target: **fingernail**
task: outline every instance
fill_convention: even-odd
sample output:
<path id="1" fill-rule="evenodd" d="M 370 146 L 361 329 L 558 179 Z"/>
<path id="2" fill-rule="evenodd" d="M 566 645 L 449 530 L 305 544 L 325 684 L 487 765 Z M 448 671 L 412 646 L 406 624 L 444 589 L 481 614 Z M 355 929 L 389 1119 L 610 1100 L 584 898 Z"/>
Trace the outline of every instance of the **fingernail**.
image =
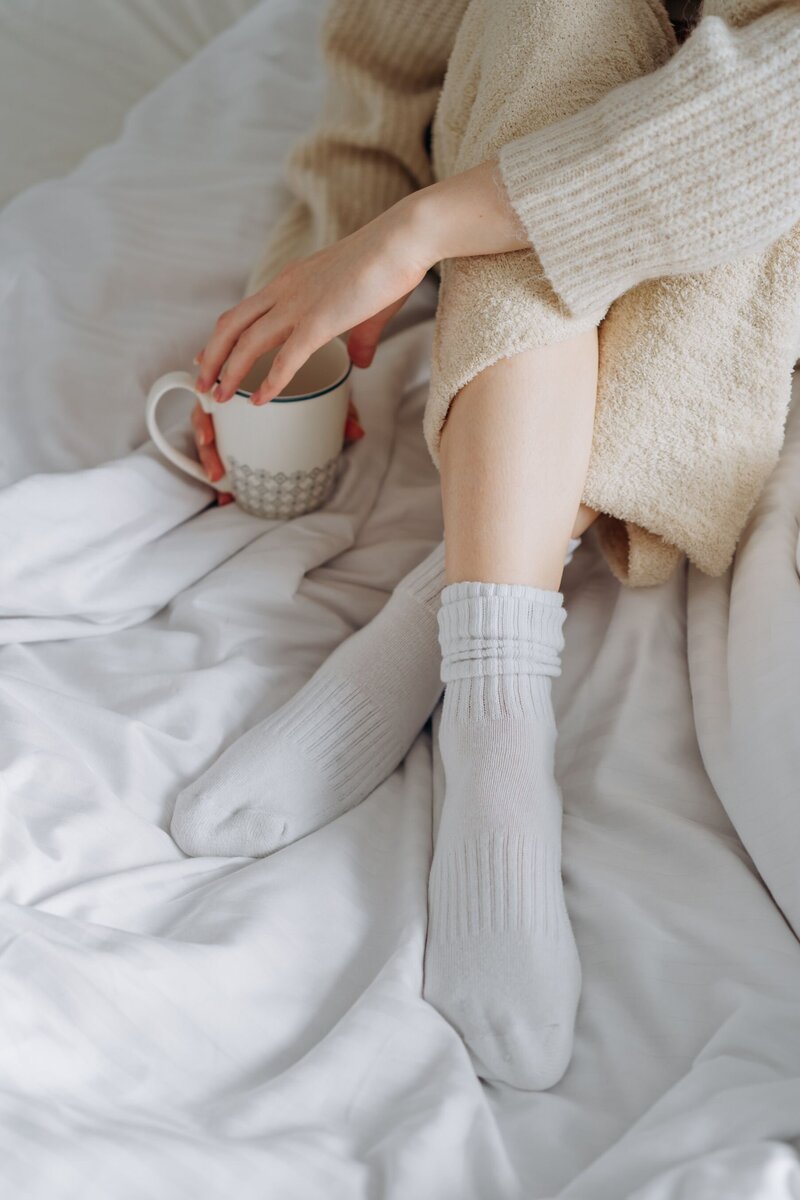
<path id="1" fill-rule="evenodd" d="M 221 385 L 218 385 L 213 388 L 212 393 L 213 396 L 216 400 L 221 402 L 223 399 L 223 389 Z"/>
<path id="2" fill-rule="evenodd" d="M 200 358 L 201 356 L 199 354 L 194 356 L 193 360 L 192 360 L 194 364 L 199 365 L 200 365 Z"/>

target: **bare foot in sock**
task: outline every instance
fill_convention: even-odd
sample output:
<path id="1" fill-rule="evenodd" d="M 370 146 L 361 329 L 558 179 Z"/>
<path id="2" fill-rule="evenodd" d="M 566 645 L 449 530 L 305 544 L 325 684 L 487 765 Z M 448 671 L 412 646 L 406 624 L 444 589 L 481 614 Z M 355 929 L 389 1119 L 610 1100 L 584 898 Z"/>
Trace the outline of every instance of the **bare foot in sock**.
<path id="1" fill-rule="evenodd" d="M 561 876 L 561 797 L 553 772 L 556 729 L 550 694 L 551 676 L 559 674 L 564 612 L 561 593 L 524 586 L 467 582 L 450 585 L 442 593 L 439 622 L 445 690 L 439 736 L 446 785 L 429 886 L 429 923 L 422 994 L 462 1035 L 480 1077 L 531 1090 L 550 1088 L 563 1076 L 572 1054 L 574 1021 L 581 987 L 580 964 L 564 898 Z"/>
<path id="2" fill-rule="evenodd" d="M 171 824 L 173 838 L 188 855 L 265 856 L 318 829 L 363 801 L 402 761 L 439 700 L 442 691 L 437 616 L 441 591 L 446 584 L 443 542 L 401 581 L 381 611 L 370 623 L 340 645 L 292 699 L 233 743 L 207 771 L 178 794 Z M 581 540 L 570 540 L 567 564 Z"/>

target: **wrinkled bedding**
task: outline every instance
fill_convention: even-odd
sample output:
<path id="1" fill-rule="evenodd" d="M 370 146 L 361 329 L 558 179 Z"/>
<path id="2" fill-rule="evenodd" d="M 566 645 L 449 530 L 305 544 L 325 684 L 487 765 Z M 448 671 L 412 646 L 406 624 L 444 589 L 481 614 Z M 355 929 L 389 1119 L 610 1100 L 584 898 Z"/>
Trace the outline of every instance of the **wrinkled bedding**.
<path id="1" fill-rule="evenodd" d="M 320 3 L 266 0 L 212 40 L 131 109 L 119 139 L 94 150 L 69 174 L 23 190 L 0 211 L 0 1023 L 0 1188 L 29 1200 L 434 1198 L 438 1200 L 744 1200 L 800 1198 L 800 728 L 800 405 L 795 398 L 783 454 L 726 576 L 713 581 L 686 565 L 661 588 L 625 590 L 609 574 L 590 531 L 564 576 L 566 652 L 554 690 L 559 731 L 557 766 L 565 801 L 564 877 L 585 974 L 573 1063 L 557 1088 L 536 1094 L 480 1084 L 458 1036 L 421 997 L 427 877 L 443 786 L 435 712 L 399 769 L 356 810 L 268 859 L 186 859 L 168 835 L 174 795 L 247 727 L 285 702 L 341 640 L 366 623 L 443 534 L 437 475 L 421 438 L 437 290 L 429 276 L 393 321 L 370 369 L 354 373 L 354 396 L 368 436 L 348 447 L 337 491 L 324 509 L 283 524 L 212 505 L 212 491 L 164 462 L 147 439 L 142 414 L 147 387 L 161 371 L 188 366 L 219 312 L 237 299 L 251 263 L 284 201 L 280 163 L 321 102 L 315 40 Z M 189 395 L 175 395 L 166 428 L 187 449 Z"/>

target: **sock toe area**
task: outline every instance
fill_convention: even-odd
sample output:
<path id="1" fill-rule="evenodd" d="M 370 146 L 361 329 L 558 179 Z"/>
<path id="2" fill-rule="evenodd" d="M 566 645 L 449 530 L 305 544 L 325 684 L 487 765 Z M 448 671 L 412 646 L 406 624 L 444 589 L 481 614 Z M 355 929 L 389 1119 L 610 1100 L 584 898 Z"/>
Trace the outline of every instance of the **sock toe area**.
<path id="1" fill-rule="evenodd" d="M 303 748 L 284 738 L 278 744 L 270 742 L 255 749 L 244 763 L 229 749 L 201 776 L 178 793 L 169 830 L 178 845 L 189 856 L 263 857 L 298 839 L 336 816 L 336 799 L 325 776 Z"/>
<path id="2" fill-rule="evenodd" d="M 288 839 L 289 822 L 283 813 L 266 813 L 262 810 L 238 809 L 228 813 L 220 812 L 217 806 L 208 804 L 208 797 L 194 795 L 192 788 L 178 795 L 170 827 L 172 837 L 180 848 L 190 857 L 261 857 L 282 847 Z"/>
<path id="3" fill-rule="evenodd" d="M 548 1090 L 564 1077 L 572 1056 L 572 1038 L 570 1030 L 562 1023 L 557 1022 L 530 1031 L 524 1047 L 517 1046 L 513 1039 L 503 1037 L 492 1031 L 486 1033 L 472 1032 L 465 1038 L 476 1074 L 487 1083 L 499 1083 L 524 1091 Z"/>
<path id="4" fill-rule="evenodd" d="M 472 971 L 455 972 L 452 962 L 442 958 L 435 946 L 427 947 L 423 996 L 465 1040 L 477 1076 L 489 1083 L 499 1083 L 526 1091 L 546 1090 L 558 1083 L 566 1071 L 572 1055 L 575 1017 L 580 992 L 581 972 L 576 950 L 567 944 L 562 961 L 550 963 L 549 977 L 539 978 L 536 961 L 530 960 L 530 973 L 523 983 L 509 979 L 499 988 L 495 982 L 504 975 L 500 961 L 494 956 L 491 938 L 483 937 L 481 949 L 485 955 Z M 514 958 L 525 960 L 524 948 Z M 551 989 L 554 976 L 559 982 Z"/>

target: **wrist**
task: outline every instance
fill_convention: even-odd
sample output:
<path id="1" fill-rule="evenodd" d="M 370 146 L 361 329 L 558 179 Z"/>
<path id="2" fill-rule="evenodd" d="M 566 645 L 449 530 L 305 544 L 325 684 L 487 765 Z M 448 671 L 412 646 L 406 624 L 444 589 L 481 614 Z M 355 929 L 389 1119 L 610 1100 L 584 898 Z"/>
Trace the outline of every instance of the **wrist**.
<path id="1" fill-rule="evenodd" d="M 417 240 L 431 265 L 445 258 L 465 257 L 530 249 L 531 245 L 520 221 L 507 196 L 496 157 L 491 158 L 475 167 L 420 189 L 407 197 L 409 218 L 413 221 Z"/>

